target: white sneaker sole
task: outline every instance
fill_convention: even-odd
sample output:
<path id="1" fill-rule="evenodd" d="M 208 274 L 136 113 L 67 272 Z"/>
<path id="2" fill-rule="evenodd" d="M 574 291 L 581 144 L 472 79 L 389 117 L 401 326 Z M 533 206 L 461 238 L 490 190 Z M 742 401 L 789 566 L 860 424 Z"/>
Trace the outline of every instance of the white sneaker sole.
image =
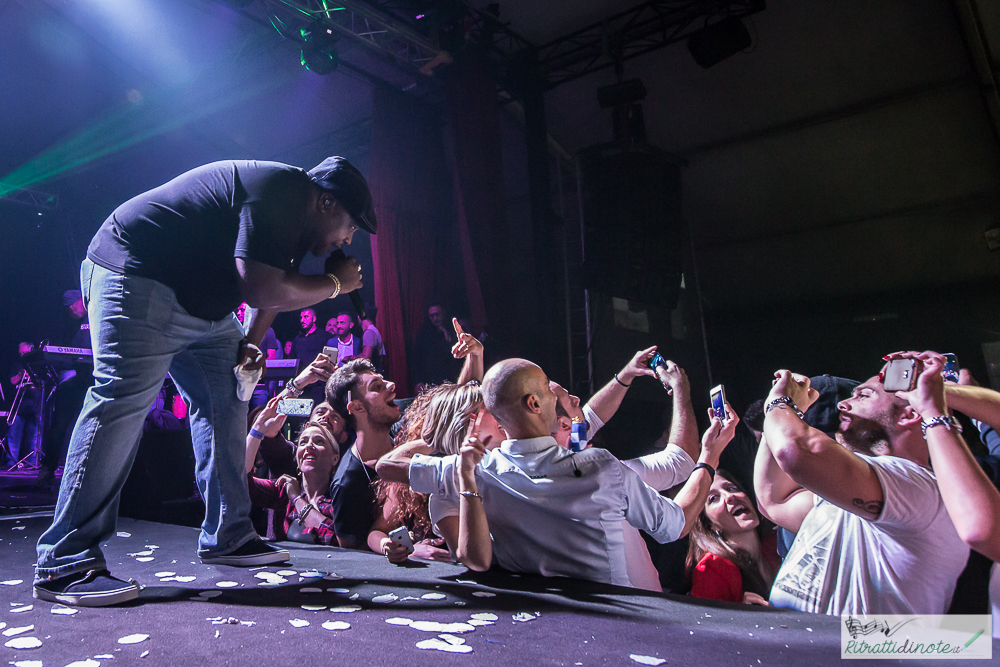
<path id="1" fill-rule="evenodd" d="M 81 607 L 100 607 L 121 604 L 139 598 L 139 587 L 127 587 L 114 591 L 77 593 L 57 593 L 39 588 L 33 588 L 33 598 L 46 601 Z"/>
<path id="2" fill-rule="evenodd" d="M 290 554 L 286 551 L 282 550 L 271 553 L 259 554 L 244 556 L 239 556 L 227 555 L 212 557 L 201 557 L 201 563 L 211 565 L 226 565 L 240 567 L 247 567 L 286 562 L 290 560 Z"/>

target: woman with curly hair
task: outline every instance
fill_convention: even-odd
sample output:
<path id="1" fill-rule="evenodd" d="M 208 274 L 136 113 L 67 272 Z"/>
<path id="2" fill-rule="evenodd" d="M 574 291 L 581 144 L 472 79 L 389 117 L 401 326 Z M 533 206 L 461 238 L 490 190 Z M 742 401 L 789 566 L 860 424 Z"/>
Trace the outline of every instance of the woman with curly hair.
<path id="1" fill-rule="evenodd" d="M 765 605 L 779 564 L 775 544 L 763 548 L 760 533 L 761 520 L 748 496 L 732 475 L 720 468 L 713 482 L 704 508 L 695 522 L 689 535 L 689 548 L 686 560 L 686 572 L 691 583 L 691 596 L 700 598 Z"/>

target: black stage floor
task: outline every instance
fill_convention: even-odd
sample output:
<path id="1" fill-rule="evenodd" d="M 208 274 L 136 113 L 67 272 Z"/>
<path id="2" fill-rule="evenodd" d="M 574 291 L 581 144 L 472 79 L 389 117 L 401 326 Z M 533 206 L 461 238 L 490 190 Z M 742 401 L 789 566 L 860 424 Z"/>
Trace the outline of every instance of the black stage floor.
<path id="1" fill-rule="evenodd" d="M 632 655 L 663 659 L 665 665 L 735 666 L 839 664 L 839 619 L 745 606 L 697 603 L 691 599 L 649 594 L 573 580 L 518 576 L 500 572 L 477 575 L 452 564 L 418 562 L 408 567 L 393 566 L 376 554 L 293 545 L 291 564 L 251 569 L 201 565 L 196 556 L 196 529 L 124 519 L 105 550 L 112 572 L 146 585 L 138 601 L 118 608 L 82 609 L 67 616 L 65 607 L 31 599 L 35 539 L 49 523 L 49 517 L 0 519 L 0 627 L 0 663 L 21 667 L 125 665 L 255 665 L 300 667 L 348 663 L 410 667 L 418 665 L 564 665 L 574 667 L 647 664 L 630 659 Z M 33 649 L 10 648 L 8 641 L 35 637 L 42 645 Z M 467 654 L 417 648 L 428 639 Z M 389 619 L 463 625 L 415 628 Z M 128 636 L 139 643 L 121 643 Z"/>

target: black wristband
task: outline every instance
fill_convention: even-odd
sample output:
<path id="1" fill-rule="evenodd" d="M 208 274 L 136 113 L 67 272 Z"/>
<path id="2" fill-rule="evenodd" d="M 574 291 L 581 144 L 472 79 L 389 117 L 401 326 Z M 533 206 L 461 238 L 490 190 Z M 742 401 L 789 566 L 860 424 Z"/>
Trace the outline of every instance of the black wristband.
<path id="1" fill-rule="evenodd" d="M 615 373 L 614 378 L 616 382 L 622 386 L 627 388 L 631 386 L 630 385 L 623 382 L 618 378 L 617 373 Z"/>
<path id="2" fill-rule="evenodd" d="M 710 464 L 702 462 L 698 462 L 694 467 L 692 471 L 692 475 L 700 468 L 705 469 L 709 474 L 711 479 L 713 482 L 716 475 L 716 470 Z"/>

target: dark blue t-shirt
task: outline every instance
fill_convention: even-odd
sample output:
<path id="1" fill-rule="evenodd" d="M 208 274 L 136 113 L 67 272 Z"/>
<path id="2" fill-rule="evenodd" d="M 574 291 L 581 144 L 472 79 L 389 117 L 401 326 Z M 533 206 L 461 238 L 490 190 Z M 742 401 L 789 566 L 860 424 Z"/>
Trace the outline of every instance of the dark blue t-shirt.
<path id="1" fill-rule="evenodd" d="M 310 183 L 307 173 L 298 168 L 276 162 L 222 161 L 199 167 L 120 205 L 98 230 L 88 249 L 88 258 L 111 271 L 153 279 L 173 289 L 181 306 L 195 317 L 217 321 L 232 312 L 242 302 L 234 258 L 248 258 L 284 270 L 296 271 L 308 248 L 305 215 Z"/>
<path id="2" fill-rule="evenodd" d="M 367 544 L 367 537 L 374 523 L 377 504 L 373 482 L 379 479 L 374 468 L 367 466 L 358 459 L 345 444 L 341 462 L 335 474 L 331 487 L 331 495 L 334 518 L 335 531 L 338 537 L 353 539 L 359 548 L 365 548 Z"/>

